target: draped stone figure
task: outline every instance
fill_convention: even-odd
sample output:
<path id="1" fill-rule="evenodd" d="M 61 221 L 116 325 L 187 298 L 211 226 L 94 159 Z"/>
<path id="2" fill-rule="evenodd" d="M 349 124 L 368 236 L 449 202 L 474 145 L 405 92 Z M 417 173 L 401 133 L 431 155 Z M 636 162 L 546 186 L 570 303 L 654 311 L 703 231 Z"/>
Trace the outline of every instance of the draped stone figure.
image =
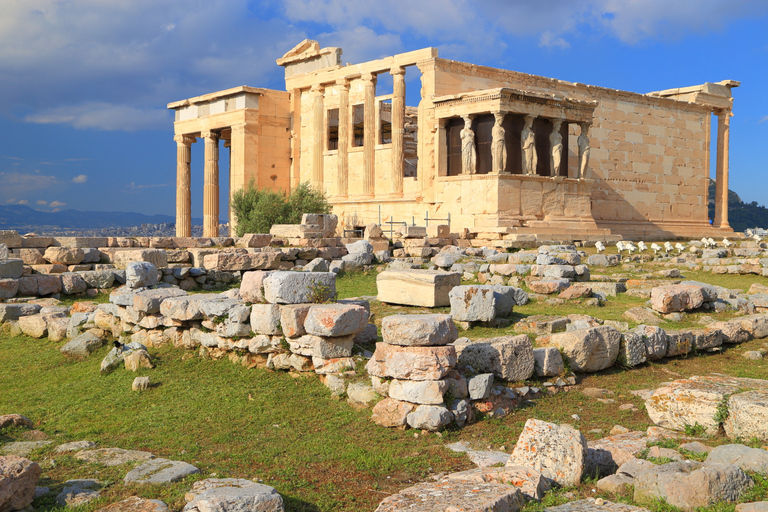
<path id="1" fill-rule="evenodd" d="M 475 136 L 474 132 L 471 128 L 472 119 L 468 116 L 464 116 L 464 128 L 461 130 L 460 135 L 462 143 L 462 174 L 476 174 L 476 151 L 474 141 Z"/>
<path id="2" fill-rule="evenodd" d="M 537 163 L 537 155 L 535 145 L 535 135 L 533 129 L 534 116 L 526 115 L 524 118 L 525 122 L 524 127 L 521 133 L 522 162 L 523 174 L 532 175 L 536 173 Z"/>
<path id="3" fill-rule="evenodd" d="M 506 167 L 507 155 L 505 140 L 505 130 L 502 125 L 505 113 L 499 112 L 494 113 L 495 121 L 494 127 L 492 129 L 492 142 L 491 146 L 492 158 L 492 174 L 499 174 L 503 173 Z"/>
<path id="4" fill-rule="evenodd" d="M 582 179 L 587 177 L 590 149 L 590 141 L 588 137 L 588 134 L 591 124 L 590 122 L 582 122 L 580 125 L 580 134 L 577 141 L 579 154 L 579 161 L 578 174 L 577 178 Z"/>
<path id="5" fill-rule="evenodd" d="M 553 129 L 550 135 L 551 159 L 551 176 L 558 176 L 561 164 L 563 148 L 562 137 L 560 133 L 562 123 L 562 119 L 555 119 L 553 122 Z"/>

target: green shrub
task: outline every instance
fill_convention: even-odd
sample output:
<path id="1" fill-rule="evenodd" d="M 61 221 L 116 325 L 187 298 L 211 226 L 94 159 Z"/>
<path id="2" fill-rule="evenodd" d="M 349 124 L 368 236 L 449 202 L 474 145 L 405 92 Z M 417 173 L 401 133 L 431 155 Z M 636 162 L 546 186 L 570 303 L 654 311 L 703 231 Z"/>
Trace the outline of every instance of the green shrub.
<path id="1" fill-rule="evenodd" d="M 268 233 L 273 224 L 298 224 L 303 213 L 330 213 L 330 207 L 323 193 L 316 190 L 306 183 L 301 183 L 288 196 L 281 190 L 258 189 L 252 179 L 246 188 L 236 191 L 232 196 L 231 207 L 237 221 L 237 236 L 241 236 L 247 233 Z"/>

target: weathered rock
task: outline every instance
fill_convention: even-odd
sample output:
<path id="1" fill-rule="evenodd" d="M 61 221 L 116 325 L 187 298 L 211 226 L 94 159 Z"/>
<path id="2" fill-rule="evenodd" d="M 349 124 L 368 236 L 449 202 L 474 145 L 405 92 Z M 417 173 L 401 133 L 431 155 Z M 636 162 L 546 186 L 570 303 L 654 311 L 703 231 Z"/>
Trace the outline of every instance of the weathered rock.
<path id="1" fill-rule="evenodd" d="M 281 327 L 281 309 L 279 305 L 275 304 L 254 304 L 251 306 L 250 319 L 250 327 L 253 332 L 257 334 L 272 335 L 277 335 L 282 334 Z"/>
<path id="2" fill-rule="evenodd" d="M 126 499 L 106 506 L 98 509 L 98 512 L 169 512 L 168 506 L 160 500 L 140 498 L 136 496 L 132 496 Z"/>
<path id="3" fill-rule="evenodd" d="M 407 415 L 415 409 L 416 405 L 391 398 L 387 398 L 377 403 L 373 408 L 371 420 L 378 425 L 386 427 L 405 427 L 407 423 Z"/>
<path id="4" fill-rule="evenodd" d="M 140 370 L 141 368 L 145 368 L 149 369 L 154 368 L 147 350 L 138 349 L 140 350 L 133 350 L 125 356 L 124 361 L 126 370 L 135 372 Z"/>
<path id="5" fill-rule="evenodd" d="M 85 440 L 81 441 L 76 441 L 59 445 L 54 450 L 55 453 L 62 453 L 74 451 L 78 451 L 90 449 L 96 447 L 96 444 L 90 441 Z"/>
<path id="6" fill-rule="evenodd" d="M 36 314 L 34 315 L 23 316 L 18 319 L 18 326 L 23 333 L 37 339 L 44 337 L 47 333 L 47 323 L 45 315 L 41 314 Z"/>
<path id="7" fill-rule="evenodd" d="M 0 415 L 0 429 L 3 429 L 11 427 L 15 427 L 34 428 L 34 425 L 31 419 L 19 414 L 9 414 L 5 415 Z"/>
<path id="8" fill-rule="evenodd" d="M 263 278 L 264 296 L 267 302 L 282 304 L 296 304 L 316 302 L 320 302 L 331 299 L 336 293 L 335 283 L 336 275 L 331 272 L 298 272 L 276 271 Z"/>
<path id="9" fill-rule="evenodd" d="M 403 347 L 382 343 L 377 343 L 375 352 L 367 364 L 366 369 L 369 374 L 378 377 L 390 377 L 403 380 L 439 380 L 446 376 L 451 369 L 456 365 L 457 360 L 455 347 L 451 345 L 432 347 Z"/>
<path id="10" fill-rule="evenodd" d="M 42 472 L 41 468 L 36 462 L 17 456 L 5 456 L 0 458 L 0 512 L 7 512 L 26 509 L 32 502 L 34 498 L 36 485 Z"/>
<path id="11" fill-rule="evenodd" d="M 492 483 L 465 481 L 452 481 L 448 480 L 441 482 L 426 482 L 405 489 L 384 499 L 379 505 L 375 512 L 431 512 L 440 511 L 463 512 L 497 511 L 502 512 L 516 512 L 522 509 L 524 503 L 524 499 L 520 490 L 509 485 Z"/>
<path id="12" fill-rule="evenodd" d="M 484 374 L 478 374 L 467 379 L 467 386 L 470 400 L 483 400 L 489 398 L 493 385 L 493 373 L 486 373 Z"/>
<path id="13" fill-rule="evenodd" d="M 168 298 L 189 295 L 186 291 L 173 287 L 161 288 L 137 291 L 133 296 L 133 300 L 132 307 L 136 310 L 148 314 L 155 314 L 160 312 L 160 306 L 163 301 Z"/>
<path id="14" fill-rule="evenodd" d="M 78 248 L 62 247 L 48 247 L 45 251 L 43 258 L 53 264 L 73 265 L 81 263 L 84 259 L 85 255 L 82 249 Z"/>
<path id="15" fill-rule="evenodd" d="M 348 397 L 347 403 L 356 408 L 364 408 L 368 406 L 379 398 L 377 394 L 369 383 L 361 382 L 353 382 L 348 385 L 346 390 Z"/>
<path id="16" fill-rule="evenodd" d="M 449 293 L 452 288 L 460 285 L 461 279 L 460 274 L 441 271 L 419 270 L 388 270 L 380 273 L 377 277 L 378 300 L 382 302 L 427 307 L 438 307 L 450 305 Z"/>
<path id="17" fill-rule="evenodd" d="M 317 336 L 308 334 L 297 338 L 286 338 L 292 353 L 310 357 L 317 357 L 326 359 L 345 358 L 351 356 L 354 342 L 354 337 L 350 335 L 339 337 L 333 337 Z"/>
<path id="18" fill-rule="evenodd" d="M 621 334 L 621 342 L 617 361 L 620 365 L 628 367 L 634 367 L 647 361 L 646 352 L 646 346 L 643 335 L 636 332 L 626 332 Z"/>
<path id="19" fill-rule="evenodd" d="M 548 377 L 561 374 L 564 370 L 564 364 L 559 350 L 555 347 L 542 347 L 533 349 L 534 365 L 535 374 L 540 377 Z"/>
<path id="20" fill-rule="evenodd" d="M 616 361 L 620 347 L 621 333 L 613 327 L 607 326 L 598 327 L 555 334 L 547 337 L 546 344 L 552 345 L 562 350 L 563 354 L 568 358 L 572 370 L 582 372 L 595 372 L 612 366 Z"/>
<path id="21" fill-rule="evenodd" d="M 114 466 L 137 461 L 144 461 L 154 459 L 155 455 L 149 452 L 133 450 L 128 450 L 117 448 L 100 448 L 102 449 L 84 450 L 76 453 L 74 457 L 85 462 L 101 464 L 107 466 Z"/>
<path id="22" fill-rule="evenodd" d="M 435 431 L 441 430 L 455 419 L 453 415 L 446 407 L 435 405 L 419 405 L 415 410 L 407 415 L 406 419 L 408 424 L 411 428 L 424 430 Z"/>
<path id="23" fill-rule="evenodd" d="M 645 347 L 645 353 L 648 360 L 655 360 L 663 358 L 667 354 L 668 343 L 666 333 L 664 330 L 656 326 L 648 325 L 638 325 L 633 331 L 641 336 Z"/>
<path id="24" fill-rule="evenodd" d="M 735 502 L 742 492 L 753 485 L 752 481 L 738 466 L 721 464 L 704 464 L 691 461 L 669 463 L 649 469 L 638 474 L 634 484 L 634 500 L 641 503 L 661 499 L 672 505 L 688 511 L 718 502 Z"/>
<path id="25" fill-rule="evenodd" d="M 705 350 L 721 346 L 723 343 L 723 337 L 721 331 L 710 327 L 708 327 L 701 329 L 693 329 L 689 331 L 693 338 L 693 346 L 695 350 Z"/>
<path id="26" fill-rule="evenodd" d="M 496 295 L 492 286 L 470 285 L 464 285 L 462 286 L 457 286 L 450 290 L 449 297 L 451 308 L 451 315 L 458 321 L 489 321 L 494 319 L 496 315 Z"/>
<path id="27" fill-rule="evenodd" d="M 138 350 L 146 351 L 146 347 L 142 344 L 138 342 L 125 343 L 121 348 L 114 347 L 102 361 L 100 367 L 100 372 L 105 374 L 111 372 L 120 367 L 120 366 L 124 361 L 125 357 L 133 351 Z"/>
<path id="28" fill-rule="evenodd" d="M 619 494 L 623 494 L 629 491 L 631 486 L 634 484 L 634 478 L 628 475 L 621 473 L 616 473 L 600 479 L 594 485 L 599 489 L 608 492 Z"/>
<path id="29" fill-rule="evenodd" d="M 749 341 L 752 337 L 748 331 L 742 327 L 741 322 L 735 320 L 728 322 L 712 322 L 707 327 L 721 332 L 722 339 L 722 343 L 733 344 L 741 343 Z"/>
<path id="30" fill-rule="evenodd" d="M 209 478 L 195 483 L 185 497 L 188 502 L 182 512 L 284 512 L 283 497 L 272 487 L 243 479 L 221 479 Z"/>
<path id="31" fill-rule="evenodd" d="M 623 434 L 613 435 L 594 441 L 588 442 L 588 450 L 585 473 L 590 476 L 599 475 L 608 475 L 616 472 L 618 468 L 636 457 L 647 445 L 647 437 L 644 432 L 629 432 Z"/>
<path id="32" fill-rule="evenodd" d="M 570 281 L 567 279 L 553 279 L 549 280 L 532 281 L 528 284 L 531 290 L 536 293 L 549 295 L 550 294 L 558 293 L 564 290 L 570 286 Z"/>
<path id="33" fill-rule="evenodd" d="M 124 483 L 151 484 L 167 484 L 181 480 L 187 476 L 194 474 L 200 473 L 199 469 L 185 462 L 179 461 L 173 461 L 161 458 L 156 458 L 142 463 L 126 474 L 124 478 Z"/>
<path id="34" fill-rule="evenodd" d="M 0 448 L 0 453 L 4 455 L 10 455 L 22 457 L 26 457 L 35 450 L 42 448 L 51 444 L 53 442 L 49 440 L 41 440 L 37 441 L 21 441 L 8 443 Z"/>
<path id="35" fill-rule="evenodd" d="M 367 326 L 369 315 L 368 310 L 362 306 L 351 304 L 321 304 L 310 307 L 306 317 L 304 326 L 306 331 L 310 334 L 321 336 L 344 336 L 354 334 L 361 331 Z"/>
<path id="36" fill-rule="evenodd" d="M 488 468 L 506 464 L 508 462 L 510 455 L 506 453 L 498 451 L 493 451 L 477 450 L 473 449 L 464 442 L 455 442 L 444 446 L 453 451 L 466 453 L 471 462 L 480 468 Z"/>
<path id="37" fill-rule="evenodd" d="M 763 389 L 735 394 L 729 397 L 727 402 L 728 416 L 723 425 L 726 435 L 732 439 L 747 439 L 756 438 L 768 442 L 768 390 Z"/>
<path id="38" fill-rule="evenodd" d="M 567 317 L 563 317 L 543 315 L 533 315 L 520 320 L 515 325 L 515 329 L 520 332 L 526 332 L 537 335 L 543 335 L 565 331 L 570 321 Z"/>
<path id="39" fill-rule="evenodd" d="M 540 500 L 550 488 L 548 483 L 541 473 L 531 468 L 523 467 L 506 466 L 504 467 L 496 467 L 480 468 L 448 474 L 442 480 L 453 481 L 506 484 L 518 488 L 522 493 L 526 500 Z"/>
<path id="40" fill-rule="evenodd" d="M 760 314 L 755 314 L 742 317 L 734 320 L 740 322 L 742 328 L 751 334 L 755 338 L 761 339 L 762 338 L 768 337 L 768 315 Z"/>
<path id="41" fill-rule="evenodd" d="M 479 372 L 491 372 L 496 376 L 502 379 L 513 382 L 526 380 L 533 375 L 535 364 L 533 347 L 527 335 L 524 334 L 477 340 L 471 340 L 464 338 L 454 343 L 458 357 L 458 364 L 465 366 L 470 366 Z"/>
<path id="42" fill-rule="evenodd" d="M 56 496 L 56 501 L 59 505 L 73 508 L 83 505 L 100 497 L 100 490 L 103 486 L 102 482 L 92 479 L 81 479 L 79 480 L 69 480 L 64 483 L 64 487 L 60 493 Z"/>
<path id="43" fill-rule="evenodd" d="M 738 504 L 735 508 L 735 512 L 768 512 L 768 501 L 762 501 L 760 502 L 754 502 Z"/>
<path id="44" fill-rule="evenodd" d="M 23 274 L 24 263 L 21 259 L 12 259 L 0 260 L 0 278 L 16 279 L 20 278 Z"/>
<path id="45" fill-rule="evenodd" d="M 157 267 L 150 262 L 142 261 L 134 261 L 128 263 L 125 268 L 126 274 L 126 285 L 130 288 L 134 289 L 142 287 L 155 286 L 158 282 L 158 278 L 159 276 Z"/>
<path id="46" fill-rule="evenodd" d="M 131 249 L 129 250 L 118 250 L 112 257 L 112 262 L 117 268 L 124 269 L 131 262 L 147 262 L 152 264 L 157 268 L 162 268 L 167 266 L 167 255 L 164 249 Z"/>
<path id="47" fill-rule="evenodd" d="M 666 286 L 654 287 L 651 291 L 651 306 L 654 310 L 664 314 L 674 312 L 678 312 L 695 309 L 701 306 L 704 302 L 703 288 L 695 285 L 684 285 L 680 284 Z"/>
<path id="48" fill-rule="evenodd" d="M 622 503 L 616 503 L 597 498 L 588 498 L 553 507 L 547 507 L 543 512 L 649 512 L 647 509 Z"/>
<path id="49" fill-rule="evenodd" d="M 629 321 L 641 324 L 656 325 L 663 323 L 664 320 L 659 317 L 652 309 L 645 307 L 635 307 L 624 312 L 622 316 Z"/>
<path id="50" fill-rule="evenodd" d="M 105 343 L 105 340 L 89 331 L 81 334 L 74 338 L 61 348 L 60 351 L 64 354 L 69 357 L 82 359 L 87 357 Z"/>
<path id="51" fill-rule="evenodd" d="M 403 346 L 432 346 L 445 345 L 456 340 L 458 336 L 457 330 L 451 315 L 439 314 L 401 314 L 386 316 L 382 321 L 382 339 L 386 343 Z"/>
<path id="52" fill-rule="evenodd" d="M 667 350 L 666 357 L 669 357 L 688 354 L 693 350 L 694 344 L 693 334 L 689 331 L 666 331 L 668 347 Z"/>
<path id="53" fill-rule="evenodd" d="M 731 444 L 718 446 L 712 449 L 706 459 L 707 463 L 729 464 L 738 466 L 744 471 L 758 473 L 764 475 L 768 474 L 768 451 L 761 449 L 751 448 L 741 444 Z"/>
<path id="54" fill-rule="evenodd" d="M 528 419 L 506 466 L 530 467 L 541 472 L 543 476 L 563 486 L 575 486 L 579 484 L 586 465 L 587 451 L 587 441 L 579 431 L 567 426 L 560 426 L 534 419 Z"/>
<path id="55" fill-rule="evenodd" d="M 263 283 L 264 279 L 272 272 L 264 271 L 250 271 L 243 273 L 240 286 L 240 294 L 244 302 L 260 303 L 265 301 L 264 294 Z"/>
<path id="56" fill-rule="evenodd" d="M 443 396 L 448 388 L 448 384 L 445 380 L 429 381 L 418 381 L 393 379 L 389 385 L 389 394 L 390 398 L 397 400 L 416 404 L 439 405 L 443 403 Z"/>

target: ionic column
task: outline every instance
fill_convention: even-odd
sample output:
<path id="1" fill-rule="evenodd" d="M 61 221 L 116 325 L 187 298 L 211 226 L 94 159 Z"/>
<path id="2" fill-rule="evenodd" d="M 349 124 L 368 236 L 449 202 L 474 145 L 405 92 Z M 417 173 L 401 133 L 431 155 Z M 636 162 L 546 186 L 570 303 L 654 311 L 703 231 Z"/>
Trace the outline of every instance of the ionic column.
<path id="1" fill-rule="evenodd" d="M 350 80 L 343 78 L 336 81 L 336 83 L 339 87 L 339 107 L 338 146 L 337 179 L 337 195 L 345 198 L 348 194 L 348 152 L 350 143 L 349 138 L 349 98 Z"/>
<path id="2" fill-rule="evenodd" d="M 202 132 L 202 136 L 205 140 L 204 155 L 205 153 L 204 178 L 203 233 L 203 237 L 218 237 L 219 212 L 219 183 L 218 185 L 219 171 L 218 167 L 219 151 L 218 144 L 219 138 L 219 134 L 210 130 L 206 130 Z"/>
<path id="3" fill-rule="evenodd" d="M 197 141 L 194 137 L 185 135 L 177 135 L 173 138 L 177 143 L 177 179 L 176 202 L 176 237 L 191 237 L 191 144 Z"/>
<path id="4" fill-rule="evenodd" d="M 322 85 L 314 85 L 311 90 L 313 97 L 313 128 L 312 177 L 312 184 L 315 189 L 322 192 L 324 188 L 323 156 L 324 152 L 324 106 L 323 102 L 324 88 Z"/>
<path id="5" fill-rule="evenodd" d="M 713 223 L 714 227 L 729 228 L 728 217 L 728 199 L 729 177 L 729 132 L 730 118 L 732 114 L 730 110 L 720 110 L 716 112 L 718 119 L 717 153 L 716 168 L 716 186 L 715 209 L 715 217 Z"/>
<path id="6" fill-rule="evenodd" d="M 402 67 L 395 67 L 390 70 L 393 80 L 392 116 L 391 118 L 392 136 L 391 159 L 392 157 L 391 167 L 392 195 L 402 196 L 403 192 L 404 158 L 404 133 L 405 111 L 405 69 Z"/>
<path id="7" fill-rule="evenodd" d="M 366 73 L 361 77 L 364 82 L 364 150 L 363 195 L 372 197 L 375 193 L 375 133 L 376 129 L 375 124 L 375 96 L 376 76 L 370 73 Z"/>
<path id="8" fill-rule="evenodd" d="M 236 225 L 236 219 L 231 207 L 234 190 L 233 181 L 232 146 L 232 135 L 230 135 L 230 139 L 223 139 L 222 145 L 229 151 L 228 160 L 228 169 L 227 173 L 228 177 L 228 184 L 229 190 L 227 195 L 228 199 L 227 209 L 228 207 L 229 235 L 230 237 L 234 236 Z"/>

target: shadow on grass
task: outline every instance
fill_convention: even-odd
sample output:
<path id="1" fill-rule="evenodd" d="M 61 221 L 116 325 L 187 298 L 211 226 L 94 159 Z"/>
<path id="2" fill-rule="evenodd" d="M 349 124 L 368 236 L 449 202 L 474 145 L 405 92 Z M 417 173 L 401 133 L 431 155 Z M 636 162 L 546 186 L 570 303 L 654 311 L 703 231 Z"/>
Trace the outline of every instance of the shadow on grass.
<path id="1" fill-rule="evenodd" d="M 284 505 L 286 512 L 319 512 L 322 510 L 316 506 L 312 504 L 296 498 L 283 496 Z"/>

